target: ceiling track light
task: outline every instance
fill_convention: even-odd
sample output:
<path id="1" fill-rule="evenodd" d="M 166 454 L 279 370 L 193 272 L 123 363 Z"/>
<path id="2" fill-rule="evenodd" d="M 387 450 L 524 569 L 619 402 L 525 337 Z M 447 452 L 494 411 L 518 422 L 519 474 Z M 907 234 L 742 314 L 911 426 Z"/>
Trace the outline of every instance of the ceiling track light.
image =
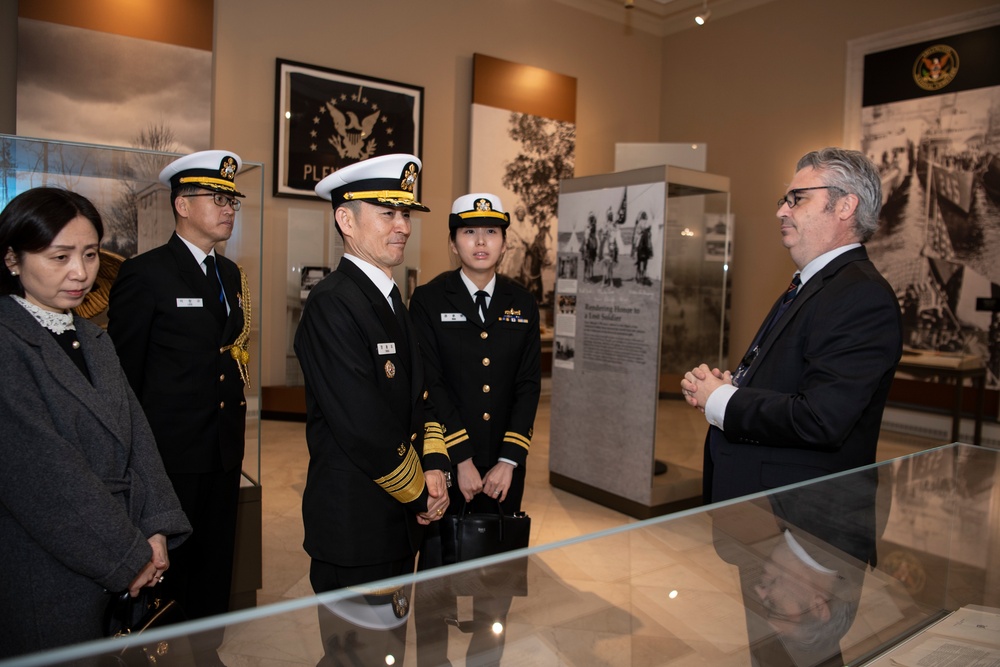
<path id="1" fill-rule="evenodd" d="M 707 23 L 711 15 L 711 10 L 708 9 L 707 4 L 707 0 L 704 0 L 702 12 L 696 16 L 694 20 L 699 26 L 704 25 Z"/>

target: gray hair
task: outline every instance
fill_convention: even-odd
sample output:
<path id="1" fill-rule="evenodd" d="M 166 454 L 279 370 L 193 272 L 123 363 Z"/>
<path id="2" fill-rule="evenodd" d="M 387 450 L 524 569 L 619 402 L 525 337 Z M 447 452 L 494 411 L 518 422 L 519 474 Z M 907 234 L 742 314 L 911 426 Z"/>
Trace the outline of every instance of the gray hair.
<path id="1" fill-rule="evenodd" d="M 867 242 L 877 232 L 882 201 L 881 178 L 875 166 L 862 152 L 833 147 L 828 147 L 821 150 L 808 153 L 797 162 L 796 171 L 811 167 L 823 173 L 824 184 L 838 189 L 845 193 L 857 195 L 859 201 L 855 214 L 855 232 L 860 242 Z"/>

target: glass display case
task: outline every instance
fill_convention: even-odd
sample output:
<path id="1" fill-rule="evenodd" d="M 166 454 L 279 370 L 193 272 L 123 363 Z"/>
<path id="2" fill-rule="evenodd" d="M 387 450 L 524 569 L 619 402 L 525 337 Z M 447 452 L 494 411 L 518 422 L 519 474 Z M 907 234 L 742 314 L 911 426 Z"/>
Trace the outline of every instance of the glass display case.
<path id="1" fill-rule="evenodd" d="M 381 592 L 401 591 L 411 605 L 409 616 L 379 615 L 381 600 L 346 590 L 280 603 L 126 639 L 105 640 L 2 664 L 59 665 L 89 656 L 109 656 L 130 647 L 164 647 L 181 655 L 193 637 L 211 627 L 227 626 L 220 656 L 226 664 L 315 665 L 334 642 L 352 654 L 353 664 L 415 665 L 417 616 L 442 626 L 439 654 L 456 664 L 480 657 L 470 639 L 483 624 L 504 643 L 502 665 L 604 665 L 745 666 L 754 658 L 761 667 L 797 665 L 916 665 L 922 656 L 938 653 L 995 655 L 1000 648 L 1000 475 L 997 450 L 954 443 L 873 466 L 731 501 L 634 523 L 598 533 L 372 585 Z M 468 595 L 514 597 L 506 617 L 473 620 L 468 613 Z M 338 639 L 321 634 L 319 616 L 339 618 L 343 635 Z M 443 594 L 457 603 L 436 605 Z"/>
<path id="2" fill-rule="evenodd" d="M 93 202 L 101 214 L 106 228 L 102 248 L 106 257 L 127 258 L 166 243 L 175 228 L 168 189 L 158 182 L 159 171 L 179 155 L 170 153 L 30 138 L 0 134 L 0 210 L 19 193 L 38 186 L 62 187 L 82 194 Z M 258 421 L 259 385 L 252 380 L 260 377 L 260 297 L 264 170 L 262 164 L 244 162 L 238 176 L 239 190 L 245 194 L 230 240 L 216 250 L 239 264 L 247 274 L 252 300 L 251 361 L 251 384 L 244 389 L 248 403 L 246 436 L 247 445 L 243 468 L 245 476 L 255 485 L 260 482 L 259 425 Z M 99 324 L 106 324 L 106 314 L 101 310 L 89 318 Z M 102 288 L 100 278 L 95 290 Z"/>
<path id="3" fill-rule="evenodd" d="M 159 183 L 158 176 L 163 167 L 177 158 L 178 154 L 39 139 L 0 134 L 0 209 L 25 189 L 42 186 L 63 187 L 83 195 L 95 204 L 104 222 L 105 234 L 102 243 L 102 270 L 93 289 L 104 298 L 85 301 L 78 313 L 106 327 L 106 297 L 121 261 L 167 242 L 175 228 L 168 188 Z M 245 194 L 230 239 L 215 250 L 236 262 L 246 273 L 251 299 L 249 383 L 244 389 L 247 403 L 246 442 L 241 490 L 238 561 L 233 603 L 240 607 L 253 603 L 260 580 L 260 485 L 261 481 L 259 408 L 260 390 L 262 235 L 264 169 L 261 163 L 244 162 L 237 178 L 239 190 Z"/>
<path id="4" fill-rule="evenodd" d="M 729 178 L 674 166 L 656 166 L 561 181 L 559 204 L 559 235 L 552 385 L 552 412 L 549 465 L 552 485 L 642 519 L 698 504 L 701 496 L 701 473 L 685 463 L 687 453 L 679 450 L 674 424 L 665 423 L 660 399 L 679 398 L 682 373 L 703 363 L 726 369 L 729 325 L 729 262 L 732 244 L 732 223 L 729 210 Z"/>

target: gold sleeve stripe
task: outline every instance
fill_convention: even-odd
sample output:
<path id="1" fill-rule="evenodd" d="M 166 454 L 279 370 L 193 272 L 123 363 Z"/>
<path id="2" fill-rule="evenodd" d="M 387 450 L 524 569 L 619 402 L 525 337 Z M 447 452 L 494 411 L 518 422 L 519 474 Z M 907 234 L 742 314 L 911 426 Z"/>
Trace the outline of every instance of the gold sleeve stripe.
<path id="1" fill-rule="evenodd" d="M 425 486 L 424 476 L 415 450 L 409 446 L 407 454 L 402 463 L 389 475 L 373 480 L 400 503 L 408 503 L 419 498 Z"/>
<path id="2" fill-rule="evenodd" d="M 520 446 L 527 450 L 530 450 L 530 439 L 523 436 L 515 432 L 509 431 L 505 433 L 504 441 L 512 444 Z"/>
<path id="3" fill-rule="evenodd" d="M 447 450 L 443 436 L 443 427 L 438 423 L 428 421 L 425 425 L 425 432 L 423 446 L 423 452 L 424 456 L 431 454 L 442 454 L 447 456 Z"/>
<path id="4" fill-rule="evenodd" d="M 444 438 L 446 446 L 450 448 L 456 445 L 469 440 L 469 436 L 466 429 L 462 429 L 449 435 Z"/>

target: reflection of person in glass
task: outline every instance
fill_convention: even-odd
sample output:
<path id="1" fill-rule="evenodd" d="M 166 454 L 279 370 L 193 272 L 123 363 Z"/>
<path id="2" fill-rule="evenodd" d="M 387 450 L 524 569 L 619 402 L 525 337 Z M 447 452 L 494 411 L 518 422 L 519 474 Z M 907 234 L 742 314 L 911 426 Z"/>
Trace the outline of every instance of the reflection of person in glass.
<path id="1" fill-rule="evenodd" d="M 431 401 L 445 433 L 445 442 L 458 481 L 450 490 L 449 514 L 463 511 L 496 513 L 498 502 L 505 516 L 519 512 L 524 489 L 525 469 L 540 392 L 540 354 L 539 309 L 531 293 L 495 272 L 504 250 L 509 218 L 495 194 L 473 193 L 456 199 L 449 217 L 450 243 L 462 266 L 414 290 L 410 309 L 421 343 Z M 483 583 L 482 594 L 473 596 L 473 620 L 458 627 L 473 632 L 466 664 L 497 664 L 503 652 L 503 631 L 512 596 L 511 587 L 492 581 Z M 418 583 L 416 612 L 418 664 L 447 665 L 447 619 L 457 620 L 455 597 L 435 580 L 425 586 Z M 437 524 L 429 527 L 420 553 L 419 570 L 441 565 L 441 547 Z"/>
<path id="2" fill-rule="evenodd" d="M 826 656 L 836 655 L 832 662 L 842 665 L 838 643 L 850 627 L 857 610 L 860 588 L 855 572 L 843 571 L 822 564 L 823 555 L 815 556 L 817 549 L 806 549 L 809 543 L 790 529 L 785 529 L 764 565 L 762 574 L 753 589 L 759 599 L 767 621 L 792 655 L 810 655 L 823 662 Z M 806 664 L 818 664 L 811 660 Z M 798 659 L 794 664 L 803 664 Z"/>
<path id="3" fill-rule="evenodd" d="M 843 666 L 840 643 L 855 619 L 866 569 L 876 565 L 876 523 L 878 476 L 877 470 L 865 470 L 786 491 L 775 492 L 767 497 L 722 508 L 712 513 L 715 546 L 720 558 L 738 567 L 746 615 L 749 647 L 754 665 L 761 667 Z"/>

